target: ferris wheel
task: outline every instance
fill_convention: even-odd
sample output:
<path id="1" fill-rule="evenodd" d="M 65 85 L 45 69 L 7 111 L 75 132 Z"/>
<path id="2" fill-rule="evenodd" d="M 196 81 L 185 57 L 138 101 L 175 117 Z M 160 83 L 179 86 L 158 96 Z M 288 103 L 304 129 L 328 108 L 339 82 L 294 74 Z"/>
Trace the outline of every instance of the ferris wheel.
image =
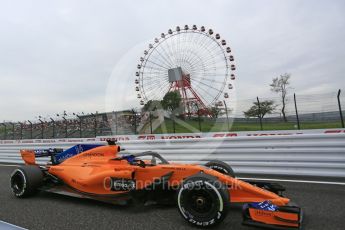
<path id="1" fill-rule="evenodd" d="M 201 110 L 207 112 L 210 106 L 221 104 L 223 99 L 229 97 L 229 92 L 233 87 L 231 81 L 236 79 L 233 71 L 235 70 L 234 59 L 230 48 L 225 40 L 211 29 L 206 29 L 203 25 L 199 28 L 194 24 L 191 28 L 186 24 L 183 28 L 177 26 L 175 30 L 169 29 L 167 33 L 161 33 L 160 37 L 154 39 L 154 40 L 143 53 L 137 68 L 135 83 L 135 88 L 141 106 L 151 100 L 162 100 L 165 94 L 171 91 L 178 91 L 181 96 L 181 100 L 185 113 L 193 113 Z"/>

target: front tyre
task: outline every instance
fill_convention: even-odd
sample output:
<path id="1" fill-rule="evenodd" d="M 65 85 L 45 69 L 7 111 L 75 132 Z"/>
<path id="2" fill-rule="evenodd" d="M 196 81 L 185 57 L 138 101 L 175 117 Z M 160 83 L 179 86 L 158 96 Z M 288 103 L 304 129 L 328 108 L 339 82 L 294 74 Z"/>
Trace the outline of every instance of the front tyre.
<path id="1" fill-rule="evenodd" d="M 22 198 L 30 196 L 36 193 L 38 188 L 42 185 L 43 177 L 43 175 L 41 169 L 37 166 L 21 166 L 13 171 L 10 181 L 11 189 L 14 195 L 19 198 Z"/>
<path id="2" fill-rule="evenodd" d="M 212 169 L 225 175 L 231 176 L 231 177 L 235 178 L 235 174 L 232 168 L 226 163 L 222 161 L 218 160 L 212 160 L 205 164 L 205 166 Z"/>
<path id="3" fill-rule="evenodd" d="M 205 174 L 197 174 L 199 175 L 192 176 L 186 179 L 179 190 L 177 199 L 179 211 L 183 218 L 191 224 L 195 226 L 202 227 L 210 227 L 215 225 L 221 222 L 226 216 L 229 203 L 229 195 L 227 187 L 215 178 Z"/>

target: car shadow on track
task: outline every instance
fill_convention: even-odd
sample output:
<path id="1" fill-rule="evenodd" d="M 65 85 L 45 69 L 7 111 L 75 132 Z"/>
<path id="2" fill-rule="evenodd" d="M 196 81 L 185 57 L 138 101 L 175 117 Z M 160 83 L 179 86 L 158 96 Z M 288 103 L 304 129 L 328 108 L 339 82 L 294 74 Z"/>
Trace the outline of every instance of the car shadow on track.
<path id="1" fill-rule="evenodd" d="M 58 202 L 61 206 L 68 205 L 75 205 L 84 208 L 96 207 L 113 212 L 119 212 L 124 213 L 128 216 L 134 216 L 138 215 L 153 216 L 166 224 L 166 229 L 200 229 L 196 227 L 191 225 L 190 225 L 182 218 L 178 212 L 176 204 L 165 205 L 161 204 L 155 204 L 147 205 L 141 204 L 131 203 L 127 205 L 116 205 L 95 200 L 89 199 L 85 199 L 73 197 L 57 194 L 45 192 L 40 192 L 37 196 L 40 200 L 50 202 Z M 228 229 L 248 230 L 253 229 L 242 225 L 241 226 L 242 216 L 242 204 L 231 204 L 229 210 L 227 217 L 221 224 L 212 228 L 213 229 Z"/>

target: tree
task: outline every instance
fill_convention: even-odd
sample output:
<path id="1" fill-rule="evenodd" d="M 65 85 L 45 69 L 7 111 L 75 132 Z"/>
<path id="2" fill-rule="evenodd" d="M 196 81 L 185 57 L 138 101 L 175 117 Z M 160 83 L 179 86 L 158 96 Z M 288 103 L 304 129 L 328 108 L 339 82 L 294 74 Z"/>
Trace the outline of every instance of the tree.
<path id="1" fill-rule="evenodd" d="M 223 110 L 225 110 L 226 109 L 219 107 L 221 106 L 216 105 L 211 107 L 208 110 L 210 111 L 213 118 L 217 119 L 217 118 L 227 112 Z"/>
<path id="2" fill-rule="evenodd" d="M 172 112 L 179 108 L 181 103 L 181 96 L 179 92 L 180 91 L 171 91 L 167 93 L 166 93 L 161 102 L 162 106 L 165 110 L 168 110 Z"/>
<path id="3" fill-rule="evenodd" d="M 248 110 L 244 112 L 245 117 L 248 118 L 253 117 L 257 117 L 262 119 L 266 114 L 272 114 L 274 111 L 276 107 L 276 105 L 274 105 L 274 101 L 270 100 L 268 100 L 260 102 L 260 110 L 258 102 L 253 102 L 253 106 Z"/>
<path id="4" fill-rule="evenodd" d="M 171 113 L 173 124 L 173 130 L 175 134 L 175 119 L 176 111 L 177 113 L 180 106 L 182 100 L 179 91 L 171 91 L 167 93 L 166 93 L 161 102 L 162 106 L 165 110 L 169 110 Z"/>
<path id="5" fill-rule="evenodd" d="M 154 111 L 162 107 L 161 102 L 162 101 L 154 100 L 150 100 L 143 106 L 142 110 L 143 112 L 150 111 Z"/>
<path id="6" fill-rule="evenodd" d="M 280 94 L 282 106 L 281 111 L 282 112 L 284 121 L 287 122 L 286 114 L 285 111 L 287 99 L 286 97 L 289 87 L 290 83 L 289 80 L 291 76 L 290 74 L 286 73 L 282 75 L 281 74 L 279 78 L 277 77 L 272 79 L 272 83 L 270 84 L 271 88 L 271 91 Z"/>

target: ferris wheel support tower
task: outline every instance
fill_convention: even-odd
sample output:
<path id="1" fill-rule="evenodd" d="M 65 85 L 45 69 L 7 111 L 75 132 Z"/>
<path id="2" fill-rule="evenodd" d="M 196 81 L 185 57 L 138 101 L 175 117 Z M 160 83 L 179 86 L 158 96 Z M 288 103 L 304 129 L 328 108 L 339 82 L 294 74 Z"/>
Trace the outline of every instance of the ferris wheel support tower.
<path id="1" fill-rule="evenodd" d="M 185 114 L 190 115 L 192 114 L 193 108 L 191 108 L 195 105 L 198 109 L 197 108 L 198 112 L 204 111 L 202 112 L 207 113 L 208 113 L 208 109 L 196 92 L 193 89 L 191 84 L 190 75 L 188 74 L 184 74 L 181 67 L 177 67 L 177 68 L 170 69 L 168 70 L 168 74 L 170 85 L 170 87 L 169 92 L 174 91 L 178 91 L 180 94 L 182 99 L 182 103 L 184 107 Z"/>

